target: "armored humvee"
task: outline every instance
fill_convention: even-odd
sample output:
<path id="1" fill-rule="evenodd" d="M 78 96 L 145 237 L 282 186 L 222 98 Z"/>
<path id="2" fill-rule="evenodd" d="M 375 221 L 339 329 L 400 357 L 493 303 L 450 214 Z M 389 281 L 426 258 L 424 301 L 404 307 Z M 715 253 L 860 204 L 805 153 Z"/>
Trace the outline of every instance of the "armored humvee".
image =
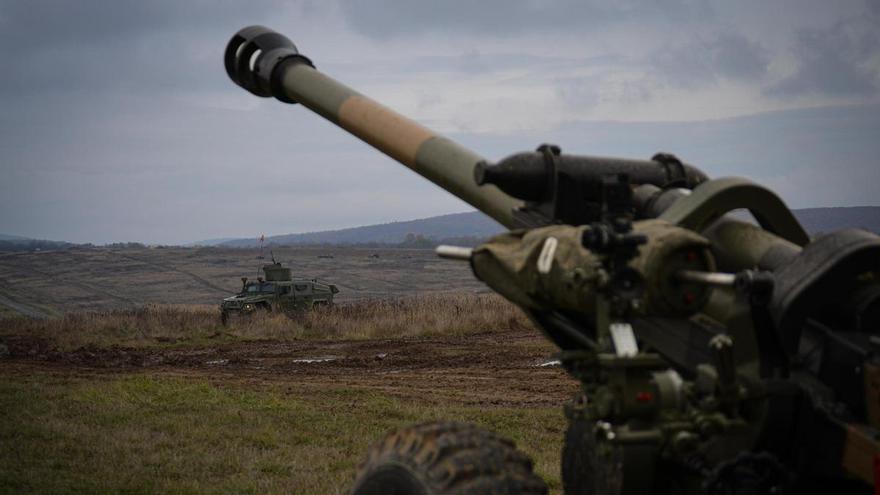
<path id="1" fill-rule="evenodd" d="M 314 279 L 296 278 L 292 277 L 290 269 L 276 262 L 262 266 L 266 278 L 258 277 L 257 281 L 249 281 L 246 277 L 242 277 L 242 289 L 238 294 L 224 299 L 221 304 L 221 321 L 226 325 L 232 315 L 243 316 L 253 314 L 260 311 L 267 312 L 279 311 L 291 316 L 314 307 L 332 304 L 334 295 L 339 292 L 337 286 Z"/>

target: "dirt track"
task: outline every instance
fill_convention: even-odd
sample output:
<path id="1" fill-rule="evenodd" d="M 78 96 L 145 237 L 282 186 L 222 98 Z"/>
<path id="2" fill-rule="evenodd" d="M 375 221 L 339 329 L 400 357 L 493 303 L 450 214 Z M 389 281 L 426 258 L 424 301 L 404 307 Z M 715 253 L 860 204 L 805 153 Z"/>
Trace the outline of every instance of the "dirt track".
<path id="1" fill-rule="evenodd" d="M 9 356 L 0 359 L 0 374 L 11 375 L 36 371 L 69 374 L 111 374 L 144 372 L 202 377 L 215 381 L 271 381 L 291 384 L 306 389 L 326 388 L 373 389 L 395 397 L 475 405 L 518 407 L 560 405 L 577 390 L 577 383 L 556 366 L 539 366 L 552 359 L 553 348 L 541 336 L 530 330 L 514 330 L 453 337 L 364 340 L 296 341 L 290 342 L 265 341 L 225 343 L 214 346 L 193 348 L 84 348 L 68 352 L 55 351 L 44 341 L 25 337 L 7 336 L 0 339 L 9 348 Z"/>
<path id="2" fill-rule="evenodd" d="M 44 318 L 51 315 L 45 311 L 30 305 L 15 301 L 0 292 L 0 307 L 5 306 L 22 315 L 29 318 Z M 4 282 L 0 281 L 0 285 Z"/>

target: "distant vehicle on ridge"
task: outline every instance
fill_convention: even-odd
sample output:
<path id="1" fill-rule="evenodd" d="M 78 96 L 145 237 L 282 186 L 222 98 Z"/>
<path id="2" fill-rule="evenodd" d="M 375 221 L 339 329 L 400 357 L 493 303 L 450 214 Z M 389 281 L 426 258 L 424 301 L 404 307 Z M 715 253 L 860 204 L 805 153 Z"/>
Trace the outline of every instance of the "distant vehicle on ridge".
<path id="1" fill-rule="evenodd" d="M 258 277 L 256 281 L 249 281 L 246 277 L 242 277 L 242 288 L 238 294 L 224 299 L 221 304 L 221 320 L 224 325 L 228 323 L 231 316 L 246 316 L 260 312 L 281 312 L 290 317 L 319 306 L 328 306 L 333 304 L 333 298 L 339 291 L 336 285 L 326 283 L 317 279 L 292 278 L 291 269 L 276 262 L 262 266 L 265 277 Z"/>

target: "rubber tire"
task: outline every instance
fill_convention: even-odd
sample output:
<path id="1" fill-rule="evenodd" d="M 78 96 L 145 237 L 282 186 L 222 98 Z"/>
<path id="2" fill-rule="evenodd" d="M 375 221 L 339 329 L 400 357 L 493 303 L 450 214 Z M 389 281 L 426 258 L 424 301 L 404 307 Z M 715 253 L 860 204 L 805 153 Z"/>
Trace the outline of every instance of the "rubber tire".
<path id="1" fill-rule="evenodd" d="M 562 455 L 562 467 L 561 471 L 563 487 L 565 495 L 612 495 L 612 490 L 610 490 L 606 481 L 608 474 L 604 463 L 600 460 L 597 450 L 594 424 L 585 420 L 571 420 L 566 432 Z"/>
<path id="2" fill-rule="evenodd" d="M 229 322 L 229 315 L 227 311 L 221 311 L 221 322 L 222 326 L 228 326 Z"/>
<path id="3" fill-rule="evenodd" d="M 412 426 L 391 433 L 371 447 L 366 459 L 359 466 L 352 495 L 422 495 L 519 494 L 530 495 L 547 493 L 547 487 L 543 480 L 534 473 L 531 459 L 516 448 L 513 442 L 473 425 L 450 422 L 435 422 Z"/>

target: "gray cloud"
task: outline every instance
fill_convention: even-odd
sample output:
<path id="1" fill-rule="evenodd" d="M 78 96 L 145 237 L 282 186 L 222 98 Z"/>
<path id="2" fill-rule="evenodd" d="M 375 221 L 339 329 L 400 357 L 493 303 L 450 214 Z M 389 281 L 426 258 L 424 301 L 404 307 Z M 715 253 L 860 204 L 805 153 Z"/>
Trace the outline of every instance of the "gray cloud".
<path id="1" fill-rule="evenodd" d="M 790 96 L 808 94 L 851 95 L 876 95 L 880 89 L 880 61 L 876 58 L 880 50 L 880 24 L 877 17 L 869 14 L 860 18 L 839 22 L 829 29 L 802 29 L 797 32 L 793 52 L 797 62 L 797 68 L 795 72 L 767 90 L 771 95 Z"/>
<path id="2" fill-rule="evenodd" d="M 720 78 L 739 80 L 757 80 L 765 75 L 769 62 L 768 52 L 759 44 L 749 40 L 738 34 L 726 33 L 709 40 L 693 40 L 680 46 L 667 46 L 653 53 L 648 59 L 653 73 L 663 81 L 682 87 L 695 87 L 714 82 Z"/>
<path id="3" fill-rule="evenodd" d="M 477 37 L 492 36 L 516 37 L 529 32 L 588 31 L 613 24 L 636 21 L 647 22 L 684 22 L 712 17 L 712 11 L 708 2 L 681 0 L 604 2 L 600 1 L 568 0 L 549 2 L 518 0 L 487 0 L 476 2 L 469 0 L 449 0 L 441 2 L 419 2 L 407 0 L 342 0 L 340 4 L 343 14 L 354 29 L 370 37 L 384 39 L 427 32 L 462 33 Z"/>
<path id="4" fill-rule="evenodd" d="M 716 72 L 725 77 L 736 79 L 754 79 L 762 77 L 766 72 L 769 61 L 769 56 L 767 52 L 760 44 L 748 40 L 740 34 L 728 34 L 721 36 L 709 44 L 708 49 L 711 65 Z"/>
<path id="5" fill-rule="evenodd" d="M 695 156 L 732 164 L 742 143 L 750 143 L 749 120 L 731 122 L 708 138 L 700 134 L 701 126 L 581 123 L 592 109 L 609 104 L 616 116 L 654 104 L 662 121 L 675 105 L 654 96 L 661 90 L 697 88 L 709 102 L 718 81 L 735 80 L 760 97 L 771 66 L 792 42 L 799 70 L 765 98 L 796 94 L 844 95 L 850 104 L 871 100 L 870 55 L 876 52 L 875 18 L 844 22 L 821 0 L 815 8 L 788 7 L 776 13 L 762 3 L 740 7 L 703 1 L 548 2 L 503 0 L 426 2 L 412 0 L 266 2 L 210 1 L 0 0 L 0 56 L 6 63 L 0 91 L 0 232 L 77 241 L 183 242 L 203 238 L 315 230 L 460 211 L 468 207 L 305 110 L 255 98 L 229 83 L 220 60 L 227 38 L 244 25 L 264 24 L 290 35 L 329 74 L 435 127 L 486 130 L 456 136 L 493 158 L 550 140 L 572 151 L 648 156 L 659 148 L 693 147 Z M 821 187 L 819 164 L 808 163 L 805 192 L 789 191 L 797 205 L 845 204 L 849 199 L 876 196 L 876 181 L 864 180 L 811 195 L 808 187 Z M 851 165 L 839 166 L 865 176 L 862 158 L 879 154 L 868 131 L 876 133 L 876 119 L 845 119 L 848 136 L 858 136 Z M 754 164 L 765 149 L 779 168 L 744 170 L 759 180 L 790 175 L 798 164 L 784 143 L 763 142 L 752 150 Z M 812 156 L 842 156 L 842 145 L 829 145 Z M 738 131 L 735 147 L 722 142 Z M 834 129 L 834 120 L 822 120 L 822 129 Z M 831 76 L 820 68 L 842 66 Z M 825 100 L 804 98 L 804 107 Z M 697 108 L 689 118 L 707 118 Z M 764 100 L 741 111 L 755 111 Z M 790 140 L 803 139 L 792 130 Z"/>
<path id="6" fill-rule="evenodd" d="M 0 3 L 0 38 L 5 42 L 16 42 L 18 48 L 37 48 L 48 45 L 71 44 L 113 43 L 142 35 L 173 31 L 177 29 L 196 31 L 215 28 L 219 24 L 260 15 L 269 10 L 276 10 L 285 3 L 278 1 L 264 1 L 246 5 L 233 0 L 190 0 L 183 2 L 172 0 L 152 0 L 148 2 L 133 0 L 120 0 L 109 2 L 98 0 L 79 0 L 75 2 L 60 0 L 5 0 Z"/>
<path id="7" fill-rule="evenodd" d="M 256 18 L 262 19 L 279 10 L 281 2 L 263 2 L 252 5 L 229 0 L 155 1 L 120 0 L 109 2 L 94 0 L 70 2 L 62 0 L 0 0 L 0 57 L 9 63 L 0 82 L 0 92 L 19 94 L 60 90 L 95 91 L 159 92 L 185 88 L 200 89 L 220 87 L 222 68 L 215 58 L 205 59 L 204 50 L 222 53 L 223 44 L 235 30 Z"/>

